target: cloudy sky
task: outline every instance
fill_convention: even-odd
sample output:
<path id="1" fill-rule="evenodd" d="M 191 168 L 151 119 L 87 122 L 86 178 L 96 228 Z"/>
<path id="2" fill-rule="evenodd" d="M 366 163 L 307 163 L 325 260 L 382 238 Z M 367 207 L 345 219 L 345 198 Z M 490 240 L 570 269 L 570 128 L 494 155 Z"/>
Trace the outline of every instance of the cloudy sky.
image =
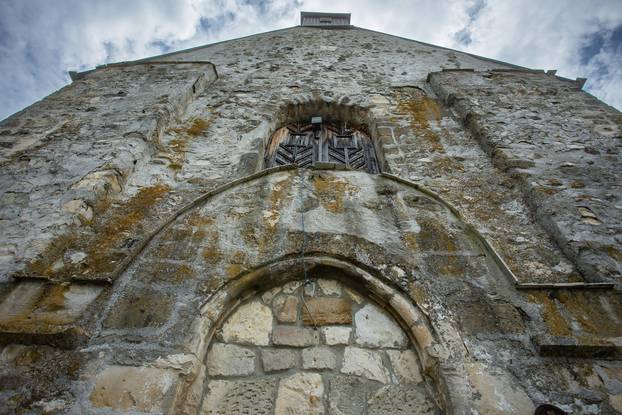
<path id="1" fill-rule="evenodd" d="M 586 90 L 617 109 L 622 109 L 622 0 L 347 0 L 338 2 L 329 0 L 0 0 L 0 120 L 69 83 L 68 70 L 84 70 L 108 62 L 130 60 L 298 24 L 300 10 L 351 12 L 354 25 L 461 50 L 536 69 L 557 69 L 559 75 L 571 78 L 587 77 Z"/>

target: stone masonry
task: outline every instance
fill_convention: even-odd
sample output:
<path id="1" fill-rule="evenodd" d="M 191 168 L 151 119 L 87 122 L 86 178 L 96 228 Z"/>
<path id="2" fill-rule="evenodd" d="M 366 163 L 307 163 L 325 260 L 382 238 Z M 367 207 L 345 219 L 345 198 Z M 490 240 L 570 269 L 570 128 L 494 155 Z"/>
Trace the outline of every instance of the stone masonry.
<path id="1" fill-rule="evenodd" d="M 241 305 L 232 313 L 218 330 L 207 359 L 207 393 L 203 399 L 202 414 L 244 413 L 244 408 L 267 414 L 438 414 L 438 408 L 426 388 L 418 359 L 406 334 L 391 316 L 360 294 L 336 281 L 322 278 L 306 282 L 296 281 L 258 294 Z"/>
<path id="2" fill-rule="evenodd" d="M 622 207 L 621 178 L 622 114 L 581 90 L 583 82 L 356 27 L 333 29 L 294 27 L 131 62 L 119 62 L 72 75 L 73 83 L 0 123 L 0 414 L 388 413 L 531 414 L 550 405 L 560 414 L 622 414 Z M 274 146 L 273 135 L 284 127 L 310 123 L 313 115 L 363 132 L 370 139 L 381 173 L 371 174 L 337 163 L 269 167 L 265 159 Z"/>

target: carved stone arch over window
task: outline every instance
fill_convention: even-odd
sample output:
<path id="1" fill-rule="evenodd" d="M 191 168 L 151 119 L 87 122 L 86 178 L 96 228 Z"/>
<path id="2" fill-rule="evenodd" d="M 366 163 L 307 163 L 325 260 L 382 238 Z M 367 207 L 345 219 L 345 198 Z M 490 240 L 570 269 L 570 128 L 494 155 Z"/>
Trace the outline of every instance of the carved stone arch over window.
<path id="1" fill-rule="evenodd" d="M 373 144 L 368 134 L 364 129 L 350 126 L 345 122 L 324 120 L 320 117 L 312 117 L 310 122 L 304 123 L 289 124 L 278 129 L 271 137 L 266 153 L 266 166 L 271 167 L 290 164 L 295 164 L 301 167 L 310 167 L 316 163 L 334 163 L 344 165 L 352 169 L 365 171 L 372 174 L 378 174 L 380 170 Z"/>

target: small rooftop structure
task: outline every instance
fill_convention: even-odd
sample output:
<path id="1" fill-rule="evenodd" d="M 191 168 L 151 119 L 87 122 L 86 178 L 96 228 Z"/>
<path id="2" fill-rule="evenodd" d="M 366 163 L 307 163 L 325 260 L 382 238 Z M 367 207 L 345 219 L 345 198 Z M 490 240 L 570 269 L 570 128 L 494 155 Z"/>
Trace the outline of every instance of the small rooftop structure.
<path id="1" fill-rule="evenodd" d="M 301 14 L 301 26 L 318 27 L 330 27 L 341 28 L 350 26 L 350 13 L 335 13 L 313 12 L 303 12 Z"/>

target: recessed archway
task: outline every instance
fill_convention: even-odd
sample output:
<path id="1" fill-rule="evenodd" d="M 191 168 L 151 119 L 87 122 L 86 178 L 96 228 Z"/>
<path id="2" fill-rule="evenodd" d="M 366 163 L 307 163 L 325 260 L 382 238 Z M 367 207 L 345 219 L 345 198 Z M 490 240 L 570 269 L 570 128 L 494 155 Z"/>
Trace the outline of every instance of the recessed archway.
<path id="1" fill-rule="evenodd" d="M 333 369 L 309 369 L 310 373 L 327 371 L 326 377 L 348 375 L 342 372 L 346 358 L 346 348 L 350 347 L 348 358 L 352 359 L 352 353 L 365 353 L 365 344 L 357 336 L 356 313 L 377 313 L 383 321 L 392 321 L 408 341 L 391 347 L 371 347 L 383 364 L 378 370 L 386 375 L 387 384 L 359 375 L 363 390 L 370 391 L 370 383 L 377 385 L 376 392 L 384 387 L 387 395 L 402 387 L 408 388 L 409 382 L 400 385 L 389 354 L 409 356 L 404 358 L 416 363 L 407 366 L 412 379 L 422 380 L 410 383 L 421 397 L 421 407 L 434 413 L 441 408 L 451 414 L 451 401 L 438 356 L 446 356 L 444 341 L 440 341 L 430 328 L 427 319 L 415 305 L 400 292 L 366 270 L 340 259 L 322 256 L 313 256 L 302 259 L 294 258 L 271 263 L 235 278 L 210 298 L 202 308 L 201 317 L 196 321 L 193 342 L 195 354 L 201 357 L 208 368 L 212 365 L 213 380 L 222 381 L 211 388 L 209 383 L 212 379 L 208 370 L 205 376 L 199 376 L 189 388 L 195 399 L 180 399 L 185 404 L 184 413 L 192 413 L 196 410 L 200 410 L 198 397 L 208 398 L 204 403 L 204 408 L 209 408 L 209 400 L 216 396 L 225 397 L 233 385 L 221 382 L 228 376 L 236 377 L 241 381 L 240 375 L 219 375 L 215 365 L 220 359 L 214 357 L 214 350 L 221 354 L 227 345 L 250 349 L 253 354 L 252 377 L 261 378 L 264 386 L 271 390 L 272 405 L 276 405 L 280 379 L 298 375 L 291 382 L 303 381 L 305 370 L 303 366 L 302 355 L 304 347 L 311 348 L 306 353 L 309 358 L 317 351 L 315 347 L 329 346 L 320 326 L 316 341 L 312 332 L 310 343 L 293 354 L 299 357 L 296 365 L 277 372 L 278 382 L 271 385 L 265 378 L 270 376 L 263 365 L 263 348 L 296 348 L 275 343 L 274 325 L 281 325 L 275 314 L 281 310 L 275 311 L 285 299 L 272 303 L 279 294 L 297 296 L 299 302 L 296 306 L 296 321 L 283 325 L 297 328 L 305 332 L 313 331 L 308 318 L 306 323 L 302 300 L 305 287 L 303 283 L 303 263 L 307 268 L 310 276 L 330 281 L 328 285 L 339 286 L 340 294 L 330 295 L 315 281 L 316 292 L 325 297 L 350 301 L 352 307 L 350 318 L 355 327 L 350 326 L 349 343 L 340 345 L 340 350 L 334 354 L 340 359 Z M 261 309 L 266 314 L 271 313 L 271 332 L 266 336 L 267 324 L 261 341 L 267 345 L 254 344 L 250 341 L 232 335 L 230 319 L 239 320 L 252 309 Z M 352 306 L 350 292 L 362 299 L 362 303 Z M 274 293 L 269 306 L 263 297 L 269 297 L 272 289 Z M 330 405 L 330 397 L 322 395 L 324 403 Z M 347 324 L 330 324 L 347 330 Z M 251 364 L 247 361 L 247 371 L 250 375 Z M 326 390 L 331 391 L 329 378 Z M 217 407 L 209 409 L 218 414 Z M 240 350 L 243 359 L 245 351 Z"/>
<path id="2" fill-rule="evenodd" d="M 292 414 L 296 413 L 315 414 L 331 413 L 340 414 L 432 414 L 440 412 L 430 386 L 422 373 L 418 357 L 408 336 L 396 320 L 366 295 L 342 283 L 347 277 L 334 268 L 317 267 L 306 281 L 295 280 L 257 293 L 237 307 L 217 329 L 207 354 L 207 376 L 201 414 Z"/>

